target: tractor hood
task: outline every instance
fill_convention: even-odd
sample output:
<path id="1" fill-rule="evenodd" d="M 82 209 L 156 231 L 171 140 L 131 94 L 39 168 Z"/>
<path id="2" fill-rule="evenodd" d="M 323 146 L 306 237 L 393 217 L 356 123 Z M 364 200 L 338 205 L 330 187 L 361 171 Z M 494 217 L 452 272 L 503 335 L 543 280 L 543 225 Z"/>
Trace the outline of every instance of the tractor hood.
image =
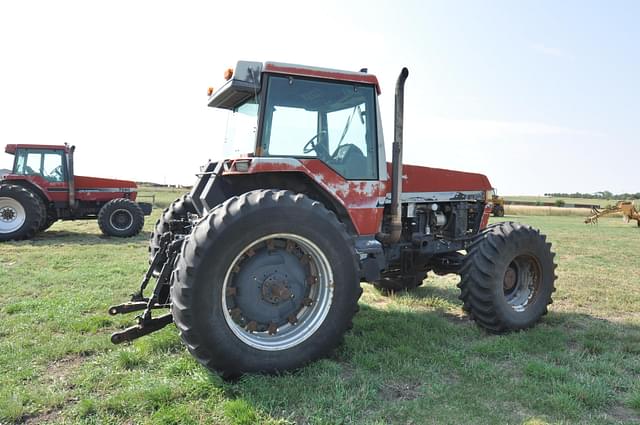
<path id="1" fill-rule="evenodd" d="M 113 179 L 79 176 L 75 176 L 75 186 L 77 191 L 113 192 L 122 192 L 126 193 L 137 192 L 137 184 L 132 181 Z"/>
<path id="2" fill-rule="evenodd" d="M 419 193 L 466 192 L 483 192 L 483 197 L 485 192 L 491 190 L 492 186 L 487 177 L 481 174 L 412 165 L 403 165 L 403 175 L 402 190 L 405 196 Z M 387 170 L 389 175 L 391 175 L 391 163 L 387 163 Z M 390 179 L 387 183 L 387 188 L 390 189 L 391 185 Z"/>

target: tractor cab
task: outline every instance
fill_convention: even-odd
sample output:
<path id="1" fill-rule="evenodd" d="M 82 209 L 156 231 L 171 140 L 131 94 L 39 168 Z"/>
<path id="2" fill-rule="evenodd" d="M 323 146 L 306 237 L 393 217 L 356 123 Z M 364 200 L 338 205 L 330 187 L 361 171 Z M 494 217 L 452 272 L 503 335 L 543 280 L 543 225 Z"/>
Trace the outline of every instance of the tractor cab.
<path id="1" fill-rule="evenodd" d="M 234 71 L 227 69 L 225 85 L 210 96 L 208 106 L 232 110 L 225 140 L 225 154 L 231 156 L 276 157 L 291 157 L 301 159 L 318 159 L 346 180 L 375 180 L 379 178 L 380 164 L 378 140 L 380 134 L 377 117 L 377 97 L 378 87 L 376 77 L 370 74 L 295 66 L 269 62 L 265 63 L 240 61 Z"/>
<path id="2" fill-rule="evenodd" d="M 11 174 L 15 176 L 33 176 L 50 183 L 55 183 L 66 182 L 68 179 L 68 156 L 72 149 L 65 145 L 7 145 L 5 151 L 15 156 L 13 167 Z"/>

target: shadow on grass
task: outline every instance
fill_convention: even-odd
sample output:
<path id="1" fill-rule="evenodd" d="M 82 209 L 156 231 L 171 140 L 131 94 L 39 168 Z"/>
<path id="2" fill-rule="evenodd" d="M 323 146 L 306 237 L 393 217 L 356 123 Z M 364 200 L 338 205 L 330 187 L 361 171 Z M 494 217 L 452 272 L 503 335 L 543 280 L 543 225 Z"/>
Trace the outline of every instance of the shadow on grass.
<path id="1" fill-rule="evenodd" d="M 362 304 L 353 331 L 347 334 L 345 341 L 329 358 L 313 363 L 297 372 L 274 376 L 248 375 L 224 385 L 226 396 L 250 401 L 255 408 L 273 417 L 298 422 L 374 422 L 381 419 L 383 423 L 489 423 L 522 422 L 534 417 L 553 421 L 586 422 L 610 423 L 640 421 L 640 410 L 632 403 L 640 397 L 640 326 L 614 322 L 580 314 L 551 312 L 534 329 L 498 336 L 488 334 L 470 321 L 444 311 L 410 311 L 392 306 L 381 310 Z M 422 295 L 452 298 L 448 291 L 437 288 L 425 288 Z"/>
<path id="2" fill-rule="evenodd" d="M 25 241 L 13 242 L 8 242 L 11 243 L 26 245 L 44 246 L 53 245 L 106 245 L 106 244 L 117 245 L 128 244 L 148 241 L 148 236 L 147 232 L 142 232 L 136 236 L 128 238 L 123 238 L 106 236 L 99 232 L 95 233 L 82 232 L 66 230 L 48 230 L 38 234 L 31 239 Z"/>

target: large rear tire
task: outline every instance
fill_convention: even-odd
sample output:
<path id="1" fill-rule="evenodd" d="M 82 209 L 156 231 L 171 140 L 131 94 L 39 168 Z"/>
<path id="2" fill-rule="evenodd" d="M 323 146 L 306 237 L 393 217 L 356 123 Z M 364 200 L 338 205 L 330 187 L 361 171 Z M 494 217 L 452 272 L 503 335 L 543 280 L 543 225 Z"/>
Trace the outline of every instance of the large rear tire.
<path id="1" fill-rule="evenodd" d="M 98 214 L 98 223 L 102 233 L 108 236 L 123 237 L 131 237 L 139 234 L 144 224 L 144 214 L 141 208 L 134 202 L 128 199 L 122 198 L 109 201 L 101 208 Z"/>
<path id="2" fill-rule="evenodd" d="M 30 191 L 22 186 L 7 184 L 2 184 L 0 187 L 0 241 L 17 240 L 29 239 L 36 234 L 43 221 L 44 207 L 42 201 Z"/>
<path id="3" fill-rule="evenodd" d="M 271 373 L 299 368 L 309 362 L 327 355 L 340 342 L 345 331 L 350 328 L 360 294 L 358 266 L 353 241 L 337 218 L 320 203 L 289 191 L 257 190 L 227 200 L 199 222 L 186 240 L 172 277 L 171 295 L 173 316 L 183 341 L 194 357 L 206 367 L 229 378 L 248 372 Z"/>
<path id="4" fill-rule="evenodd" d="M 555 290 L 555 271 L 554 254 L 551 250 L 551 245 L 539 231 L 528 226 L 512 222 L 501 222 L 488 227 L 480 233 L 470 248 L 460 273 L 461 281 L 458 286 L 461 290 L 460 299 L 464 302 L 463 309 L 482 327 L 494 333 L 500 333 L 532 327 L 547 311 L 547 306 L 552 303 L 552 294 Z"/>

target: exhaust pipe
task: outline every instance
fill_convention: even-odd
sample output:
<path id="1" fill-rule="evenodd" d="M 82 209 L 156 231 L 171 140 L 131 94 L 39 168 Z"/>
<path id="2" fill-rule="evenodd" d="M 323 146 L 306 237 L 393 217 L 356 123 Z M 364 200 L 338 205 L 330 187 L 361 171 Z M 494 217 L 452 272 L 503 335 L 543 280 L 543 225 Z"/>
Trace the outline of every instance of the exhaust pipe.
<path id="1" fill-rule="evenodd" d="M 75 146 L 69 146 L 65 143 L 68 148 L 68 153 L 66 154 L 67 164 L 68 183 L 69 201 L 69 210 L 73 213 L 76 207 L 75 192 L 75 185 L 74 162 L 74 156 Z"/>
<path id="2" fill-rule="evenodd" d="M 381 242 L 389 244 L 397 243 L 400 239 L 402 228 L 402 205 L 400 201 L 400 197 L 402 192 L 402 156 L 403 134 L 404 91 L 404 86 L 409 73 L 408 69 L 404 66 L 397 80 L 395 91 L 395 107 L 394 138 L 392 149 L 392 180 L 391 203 L 391 220 L 389 233 L 382 233 L 377 236 Z"/>

